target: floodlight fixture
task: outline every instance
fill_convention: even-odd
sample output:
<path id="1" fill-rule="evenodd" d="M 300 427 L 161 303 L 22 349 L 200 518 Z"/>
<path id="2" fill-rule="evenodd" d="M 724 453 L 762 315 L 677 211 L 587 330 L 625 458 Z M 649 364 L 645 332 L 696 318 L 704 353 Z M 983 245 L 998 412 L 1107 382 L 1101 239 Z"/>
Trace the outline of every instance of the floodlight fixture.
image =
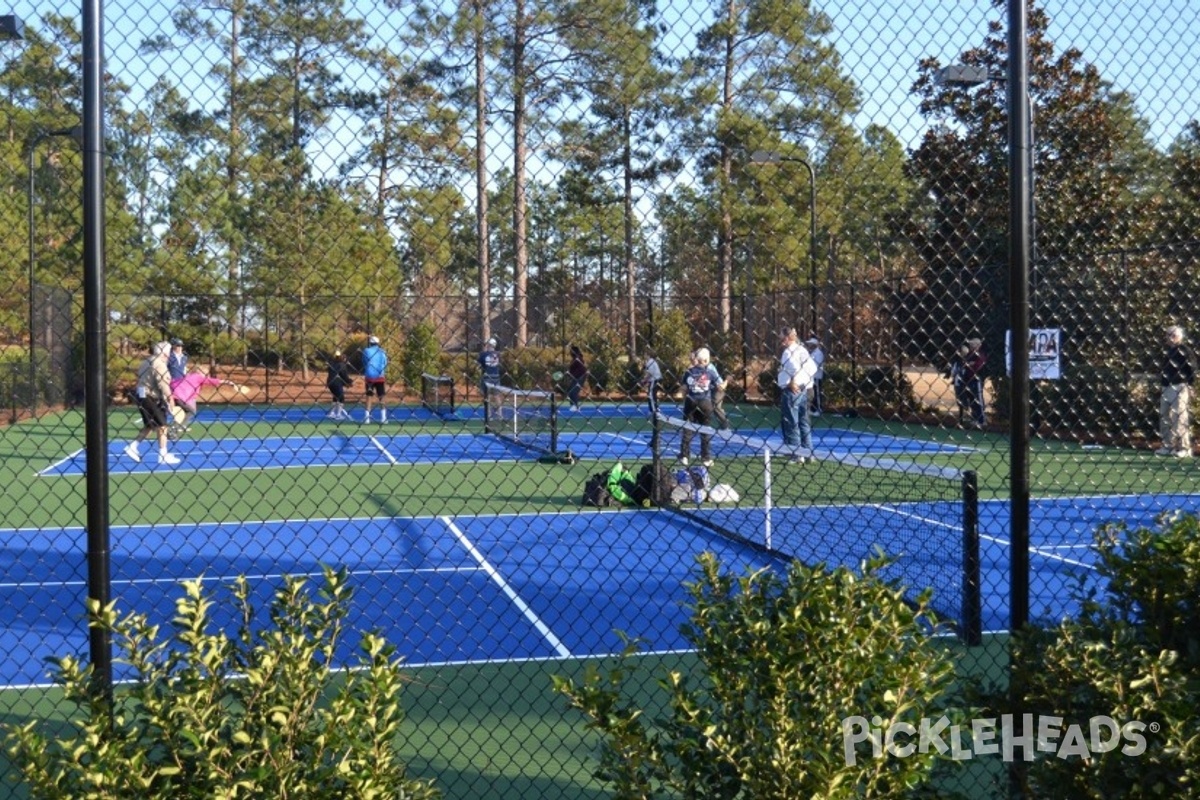
<path id="1" fill-rule="evenodd" d="M 935 74 L 935 81 L 940 85 L 972 87 L 984 84 L 992 80 L 989 70 L 983 66 L 960 64 L 955 64 L 939 69 Z"/>
<path id="2" fill-rule="evenodd" d="M 0 15 L 0 40 L 6 40 L 10 41 L 23 40 L 25 28 L 24 22 L 18 17 L 10 14 L 11 15 Z"/>

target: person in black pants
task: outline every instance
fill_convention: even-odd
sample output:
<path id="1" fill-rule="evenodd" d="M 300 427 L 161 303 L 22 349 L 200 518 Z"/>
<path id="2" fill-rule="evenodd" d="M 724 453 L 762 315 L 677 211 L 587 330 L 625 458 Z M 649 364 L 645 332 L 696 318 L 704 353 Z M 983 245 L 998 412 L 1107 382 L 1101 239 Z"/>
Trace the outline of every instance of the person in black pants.
<path id="1" fill-rule="evenodd" d="M 684 375 L 685 396 L 684 407 L 684 418 L 688 422 L 708 427 L 714 412 L 714 394 L 718 387 L 723 387 L 724 383 L 715 367 L 711 363 L 711 354 L 707 348 L 700 348 L 694 354 L 692 364 Z M 681 433 L 681 447 L 678 461 L 683 465 L 689 464 L 691 442 L 694 431 L 685 427 Z M 711 466 L 712 462 L 711 445 L 712 433 L 701 432 L 700 458 L 704 466 Z"/>

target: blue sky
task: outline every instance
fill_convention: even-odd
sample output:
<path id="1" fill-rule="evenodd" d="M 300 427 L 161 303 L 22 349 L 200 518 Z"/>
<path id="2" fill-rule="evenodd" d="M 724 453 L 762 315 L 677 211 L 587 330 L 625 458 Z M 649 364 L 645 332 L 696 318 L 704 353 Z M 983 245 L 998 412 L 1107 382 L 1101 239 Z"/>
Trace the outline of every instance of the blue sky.
<path id="1" fill-rule="evenodd" d="M 1142 0 L 1136 3 L 1107 0 L 1043 0 L 1052 22 L 1051 34 L 1059 50 L 1075 45 L 1118 88 L 1134 93 L 1139 108 L 1150 122 L 1152 135 L 1164 146 L 1181 132 L 1186 122 L 1196 116 L 1200 93 L 1200 4 L 1194 0 Z M 863 110 L 857 121 L 863 127 L 872 122 L 891 128 L 908 148 L 917 145 L 924 124 L 909 93 L 919 59 L 929 54 L 951 64 L 962 50 L 980 45 L 989 20 L 1002 18 L 1003 10 L 993 8 L 989 0 L 844 0 L 819 3 L 835 24 L 833 40 L 843 58 L 843 66 L 856 80 L 862 92 Z M 198 101 L 204 92 L 199 76 L 207 67 L 199 50 L 169 59 L 146 59 L 136 53 L 136 44 L 163 22 L 174 0 L 108 0 L 104 6 L 108 68 L 147 88 L 159 74 L 172 75 L 179 83 L 196 88 Z M 685 42 L 707 21 L 708 4 L 693 0 L 661 0 L 664 18 L 676 21 Z M 380 38 L 388 39 L 402 12 L 381 12 L 378 0 L 346 0 L 348 13 L 361 15 L 376 25 Z M 45 0 L 21 0 L 8 7 L 29 24 L 50 8 L 68 14 L 68 9 Z"/>
<path id="2" fill-rule="evenodd" d="M 1047 0 L 1042 4 L 1051 19 L 1050 33 L 1058 52 L 1076 46 L 1116 88 L 1134 93 L 1139 110 L 1149 119 L 1152 135 L 1164 146 L 1176 137 L 1189 119 L 1196 118 L 1200 92 L 1200 4 L 1192 0 L 1142 0 L 1138 3 L 1105 1 Z M 1005 12 L 985 0 L 847 0 L 824 6 L 838 28 L 835 37 L 846 66 L 863 90 L 864 108 L 860 121 L 884 122 L 909 146 L 914 146 L 922 128 L 915 101 L 907 96 L 921 58 L 935 55 L 944 64 L 953 63 L 960 52 L 981 45 L 989 21 L 1002 20 Z"/>

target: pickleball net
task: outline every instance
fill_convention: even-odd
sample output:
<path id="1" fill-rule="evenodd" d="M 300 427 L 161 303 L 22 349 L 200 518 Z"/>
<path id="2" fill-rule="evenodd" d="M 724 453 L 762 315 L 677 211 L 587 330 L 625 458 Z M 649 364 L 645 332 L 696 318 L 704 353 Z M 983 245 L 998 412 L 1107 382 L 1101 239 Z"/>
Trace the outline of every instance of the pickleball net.
<path id="1" fill-rule="evenodd" d="M 972 471 L 850 451 L 849 447 L 810 450 L 784 444 L 780 435 L 746 435 L 693 423 L 660 413 L 655 419 L 651 445 L 656 474 L 672 476 L 669 483 L 684 482 L 685 488 L 672 494 L 670 487 L 655 487 L 657 503 L 723 535 L 778 555 L 812 564 L 858 567 L 864 560 L 881 552 L 894 561 L 882 575 L 903 588 L 911 599 L 926 588 L 932 590 L 931 606 L 941 620 L 951 623 L 965 640 L 977 643 L 981 636 L 981 614 L 977 475 Z M 686 483 L 700 464 L 699 439 L 709 435 L 713 463 L 705 468 L 710 485 L 722 484 L 732 487 L 740 497 L 736 503 L 695 503 Z M 689 428 L 693 439 L 686 467 L 680 461 L 683 432 Z"/>
<path id="2" fill-rule="evenodd" d="M 428 410 L 441 418 L 449 418 L 455 416 L 455 387 L 453 377 L 446 375 L 436 375 L 422 372 L 421 381 L 422 405 Z"/>
<path id="3" fill-rule="evenodd" d="M 559 419 L 556 394 L 551 391 L 517 389 L 497 384 L 487 383 L 485 395 L 485 431 L 534 454 L 554 460 L 563 455 L 559 450 Z"/>

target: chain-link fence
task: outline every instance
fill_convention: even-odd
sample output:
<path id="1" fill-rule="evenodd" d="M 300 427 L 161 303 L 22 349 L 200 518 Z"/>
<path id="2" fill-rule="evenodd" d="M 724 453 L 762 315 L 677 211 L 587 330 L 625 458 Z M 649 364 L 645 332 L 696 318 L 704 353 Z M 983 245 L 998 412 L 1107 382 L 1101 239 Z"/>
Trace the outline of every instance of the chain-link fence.
<path id="1" fill-rule="evenodd" d="M 1032 209 L 1028 297 L 1013 296 L 1005 2 L 848 4 L 330 3 L 106 4 L 104 402 L 86 396 L 79 16 L 44 4 L 19 2 L 0 48 L 3 115 L 0 286 L 0 499 L 3 543 L 1 722 L 64 724 L 75 708 L 50 681 L 47 658 L 95 656 L 85 599 L 103 577 L 117 606 L 169 626 L 180 581 L 249 578 L 262 591 L 330 565 L 347 569 L 356 592 L 351 627 L 380 631 L 411 670 L 399 743 L 409 769 L 455 799 L 604 797 L 599 744 L 550 681 L 619 654 L 631 637 L 654 667 L 694 674 L 697 656 L 682 633 L 698 554 L 715 549 L 733 566 L 762 566 L 778 556 L 852 567 L 882 549 L 911 602 L 927 587 L 955 636 L 941 640 L 963 682 L 1006 690 L 1015 587 L 1027 579 L 1029 620 L 1040 625 L 1079 613 L 1073 587 L 1095 573 L 1092 533 L 1105 521 L 1150 525 L 1159 513 L 1200 510 L 1190 429 L 1190 374 L 1172 369 L 1168 327 L 1200 331 L 1200 138 L 1195 11 L 1167 0 L 1126 8 L 1045 1 L 1027 6 Z M 98 554 L 85 520 L 90 494 L 86 412 L 105 407 L 110 549 Z M 933 791 L 999 798 L 1020 783 L 1001 753 L 947 761 Z M 581 503 L 588 478 L 617 466 L 653 476 L 652 504 L 600 509 Z M 788 328 L 822 366 L 801 402 L 780 379 Z M 1028 308 L 1029 398 L 1012 391 L 1013 308 Z M 1029 465 L 1029 548 L 1013 551 L 1014 458 Z M 156 413 L 153 349 L 162 341 L 176 399 Z M 699 347 L 726 384 L 698 402 Z M 0 797 L 25 797 L 12 762 L 0 755 Z M 1014 398 L 1028 404 L 1028 433 L 1011 426 Z M 658 672 L 636 688 L 654 706 Z M 842 753 L 842 731 L 830 731 L 829 753 Z M 484 395 L 489 381 L 516 391 Z"/>

